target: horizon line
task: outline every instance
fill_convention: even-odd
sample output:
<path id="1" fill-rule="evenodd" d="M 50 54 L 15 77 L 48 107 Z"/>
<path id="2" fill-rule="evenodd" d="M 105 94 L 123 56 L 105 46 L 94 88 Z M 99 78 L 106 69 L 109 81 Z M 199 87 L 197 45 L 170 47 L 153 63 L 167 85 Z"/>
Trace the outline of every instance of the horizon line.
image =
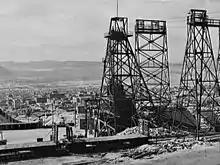
<path id="1" fill-rule="evenodd" d="M 102 61 L 95 61 L 89 60 L 91 61 L 85 60 L 35 60 L 25 61 L 21 61 L 7 60 L 0 60 L 0 64 L 2 62 L 7 62 L 20 63 L 24 63 L 39 62 L 97 62 L 102 63 Z M 169 64 L 182 64 L 182 62 L 169 62 Z"/>

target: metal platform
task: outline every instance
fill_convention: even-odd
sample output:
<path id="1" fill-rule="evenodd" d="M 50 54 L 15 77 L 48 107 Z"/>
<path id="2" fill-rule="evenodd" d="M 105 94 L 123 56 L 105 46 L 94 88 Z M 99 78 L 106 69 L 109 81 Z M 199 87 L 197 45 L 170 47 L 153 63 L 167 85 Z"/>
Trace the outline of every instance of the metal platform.
<path id="1" fill-rule="evenodd" d="M 8 162 L 22 160 L 37 158 L 53 156 L 59 156 L 59 152 L 57 149 L 57 145 L 53 142 L 36 142 L 32 143 L 16 144 L 12 144 L 4 145 L 0 146 L 0 163 L 3 162 Z"/>
<path id="2" fill-rule="evenodd" d="M 23 151 L 30 150 L 35 150 L 49 148 L 55 148 L 56 146 L 57 145 L 53 142 L 49 141 L 45 142 L 37 142 L 31 143 L 15 144 L 1 145 L 0 148 L 0 154 L 4 153 L 13 152 Z"/>
<path id="3" fill-rule="evenodd" d="M 72 142 L 62 143 L 57 144 L 55 143 L 50 141 L 42 142 L 26 143 L 22 144 L 12 144 L 4 145 L 0 146 L 0 159 L 2 156 L 6 160 L 10 160 L 12 156 L 23 153 L 27 151 L 27 155 L 31 153 L 34 157 L 38 157 L 51 156 L 59 155 L 59 152 L 63 149 L 69 153 L 77 153 L 96 152 L 100 152 L 125 148 L 130 148 L 144 144 L 148 143 L 148 138 L 147 136 L 136 134 L 138 135 L 108 136 L 104 137 L 86 138 L 72 138 Z"/>
<path id="4" fill-rule="evenodd" d="M 135 134 L 131 135 L 125 135 L 109 136 L 98 137 L 90 138 L 85 138 L 73 139 L 73 143 L 90 143 L 105 142 L 109 143 L 107 142 L 121 141 L 125 141 L 134 140 L 143 139 L 147 140 L 148 138 L 147 136 L 138 134 Z"/>
<path id="5" fill-rule="evenodd" d="M 90 138 L 86 138 L 72 139 L 72 142 L 69 143 L 67 147 L 68 147 L 68 150 L 74 153 L 96 152 L 103 152 L 111 150 L 115 150 L 125 148 L 130 148 L 148 143 L 149 138 L 150 137 L 138 134 L 137 134 L 133 135 L 128 135 L 114 136 L 98 137 Z"/>

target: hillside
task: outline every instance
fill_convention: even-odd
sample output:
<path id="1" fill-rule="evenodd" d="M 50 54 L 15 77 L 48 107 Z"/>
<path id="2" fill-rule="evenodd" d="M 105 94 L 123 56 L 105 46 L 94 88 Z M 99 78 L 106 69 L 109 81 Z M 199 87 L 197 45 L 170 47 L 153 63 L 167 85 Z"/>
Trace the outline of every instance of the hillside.
<path id="1" fill-rule="evenodd" d="M 48 83 L 62 81 L 84 81 L 84 82 L 96 80 L 101 80 L 103 67 L 101 62 L 81 61 L 43 61 L 21 62 L 12 62 L 0 62 L 0 80 L 4 81 L 9 79 L 24 83 Z M 179 84 L 180 75 L 181 71 L 181 64 L 170 64 L 171 84 Z"/>
<path id="2" fill-rule="evenodd" d="M 65 62 L 59 61 L 35 61 L 33 62 L 0 62 L 0 66 L 4 67 L 6 69 L 10 70 L 10 72 L 14 74 L 13 75 L 12 79 L 26 83 L 47 83 L 61 81 L 80 81 L 97 80 L 101 79 L 101 75 L 102 67 L 101 63 L 97 62 L 75 61 L 63 61 Z M 0 77 L 1 75 L 1 69 L 0 71 Z M 2 80 L 1 76 L 0 79 Z"/>
<path id="3" fill-rule="evenodd" d="M 179 85 L 180 81 L 180 79 L 182 68 L 182 64 L 178 63 L 172 63 L 174 64 L 170 64 L 170 71 L 171 81 L 171 85 Z"/>

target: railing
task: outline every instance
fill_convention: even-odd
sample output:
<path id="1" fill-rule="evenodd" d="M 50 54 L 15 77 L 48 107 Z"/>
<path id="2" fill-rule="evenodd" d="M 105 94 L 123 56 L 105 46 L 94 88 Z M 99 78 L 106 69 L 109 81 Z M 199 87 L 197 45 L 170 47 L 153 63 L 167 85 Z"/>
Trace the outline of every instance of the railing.
<path id="1" fill-rule="evenodd" d="M 192 16 L 188 16 L 187 18 L 187 22 L 188 24 L 203 25 L 211 27 L 220 27 L 220 20 L 216 19 L 210 19 L 206 17 L 201 17 L 197 16 L 199 17 Z"/>
<path id="2" fill-rule="evenodd" d="M 136 20 L 136 23 L 135 28 L 136 32 L 140 31 L 151 32 L 165 32 L 166 30 L 166 21 L 152 20 Z"/>
<path id="3" fill-rule="evenodd" d="M 104 38 L 107 38 L 111 36 L 114 32 L 119 33 L 123 33 L 125 37 L 126 35 L 128 37 L 129 36 L 133 36 L 133 32 L 129 31 L 127 33 L 122 30 L 116 31 L 118 30 L 104 33 Z"/>

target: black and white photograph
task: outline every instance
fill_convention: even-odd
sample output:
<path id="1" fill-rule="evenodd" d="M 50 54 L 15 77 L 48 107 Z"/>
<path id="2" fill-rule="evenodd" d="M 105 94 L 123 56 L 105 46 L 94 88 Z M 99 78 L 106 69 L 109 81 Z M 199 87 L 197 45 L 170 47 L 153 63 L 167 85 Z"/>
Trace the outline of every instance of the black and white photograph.
<path id="1" fill-rule="evenodd" d="M 0 0 L 0 165 L 137 165 L 220 165 L 220 0 Z"/>

